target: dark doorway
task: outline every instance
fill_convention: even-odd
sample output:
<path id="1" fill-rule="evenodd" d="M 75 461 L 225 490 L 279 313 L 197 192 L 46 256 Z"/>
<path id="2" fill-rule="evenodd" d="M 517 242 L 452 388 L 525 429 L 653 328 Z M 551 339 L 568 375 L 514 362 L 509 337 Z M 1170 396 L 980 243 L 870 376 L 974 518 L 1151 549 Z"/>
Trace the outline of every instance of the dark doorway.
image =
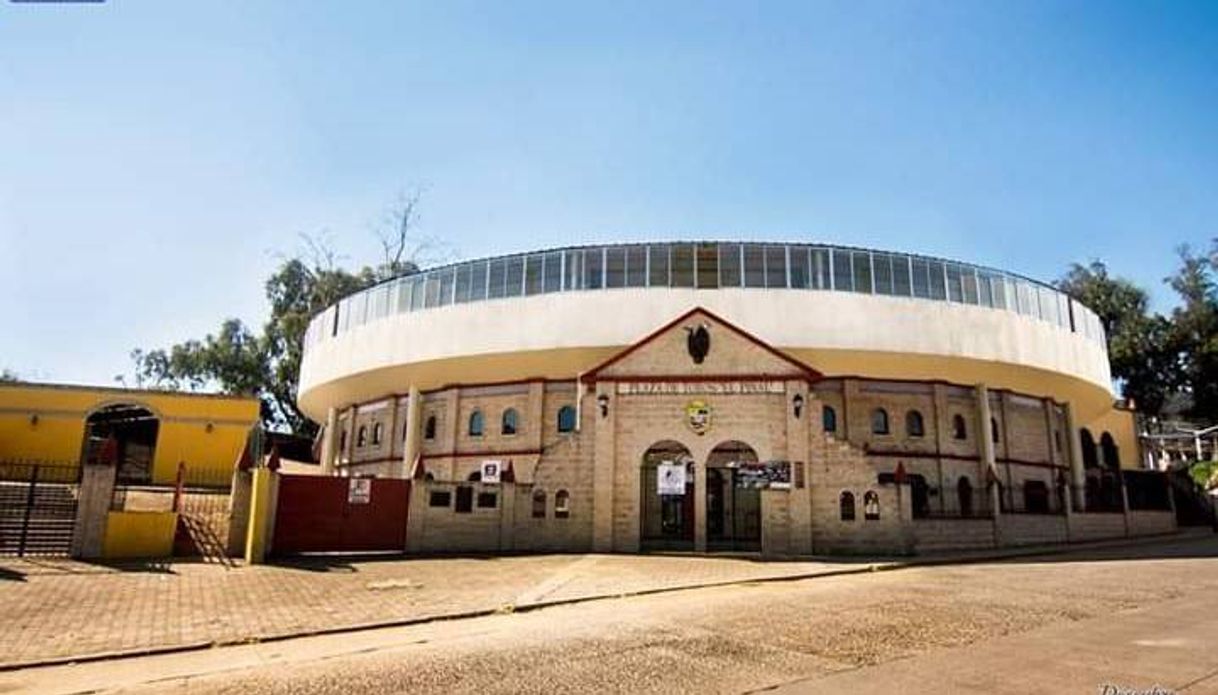
<path id="1" fill-rule="evenodd" d="M 651 446 L 644 455 L 641 468 L 640 501 L 641 547 L 645 550 L 692 550 L 694 546 L 694 486 L 695 464 L 689 452 L 680 442 L 664 441 Z M 678 466 L 684 473 L 685 483 L 678 494 L 669 487 L 669 492 L 662 494 L 659 476 L 666 472 L 673 472 Z"/>
<path id="2" fill-rule="evenodd" d="M 83 454 L 84 461 L 96 460 L 102 453 L 106 440 L 112 436 L 118 445 L 115 451 L 118 483 L 152 483 L 154 458 L 159 428 L 159 420 L 149 409 L 135 404 L 114 404 L 102 408 L 89 415 L 86 421 L 86 436 Z"/>
<path id="3" fill-rule="evenodd" d="M 709 455 L 706 466 L 707 480 L 707 549 L 725 551 L 755 551 L 760 549 L 761 531 L 761 515 L 760 488 L 755 486 L 756 476 L 746 476 L 746 469 L 758 465 L 758 458 L 754 450 L 746 444 L 735 440 L 719 444 Z"/>

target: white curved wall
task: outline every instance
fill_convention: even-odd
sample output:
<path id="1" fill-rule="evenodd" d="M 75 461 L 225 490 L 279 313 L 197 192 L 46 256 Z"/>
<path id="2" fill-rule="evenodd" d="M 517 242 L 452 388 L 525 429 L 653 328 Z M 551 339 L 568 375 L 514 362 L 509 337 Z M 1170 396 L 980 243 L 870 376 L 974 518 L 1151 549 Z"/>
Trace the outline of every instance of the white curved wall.
<path id="1" fill-rule="evenodd" d="M 391 315 L 307 346 L 300 377 L 300 405 L 313 417 L 323 416 L 325 407 L 347 405 L 334 400 L 332 385 L 359 374 L 367 385 L 369 373 L 458 358 L 505 356 L 570 349 L 625 347 L 695 306 L 702 306 L 775 346 L 798 354 L 811 350 L 839 350 L 936 356 L 1002 364 L 1056 373 L 1093 385 L 1101 397 L 1111 398 L 1111 375 L 1103 345 L 1059 326 L 1004 310 L 941 301 L 839 292 L 745 289 L 632 288 L 589 292 L 567 292 L 475 302 Z M 530 362 L 529 373 L 511 373 L 512 360 L 506 358 L 497 368 L 501 380 L 539 376 L 572 377 L 576 374 L 538 374 Z M 425 368 L 410 376 L 423 389 L 442 386 L 452 373 L 429 378 Z M 366 384 L 359 395 L 370 397 L 403 391 L 409 385 L 385 380 L 382 393 L 369 396 Z M 951 373 L 936 377 L 951 381 Z"/>

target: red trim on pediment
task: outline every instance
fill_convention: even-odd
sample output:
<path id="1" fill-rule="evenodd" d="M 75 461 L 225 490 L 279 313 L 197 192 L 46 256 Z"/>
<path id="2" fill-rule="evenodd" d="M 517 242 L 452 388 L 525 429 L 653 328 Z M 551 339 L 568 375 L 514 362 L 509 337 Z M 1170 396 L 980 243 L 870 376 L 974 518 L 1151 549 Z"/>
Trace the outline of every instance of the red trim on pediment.
<path id="1" fill-rule="evenodd" d="M 689 310 L 645 336 L 624 350 L 585 373 L 581 380 L 585 382 L 595 382 L 599 373 L 615 364 L 693 316 L 700 314 L 710 319 L 749 342 L 761 348 L 770 354 L 791 365 L 808 381 L 819 381 L 823 376 L 820 372 L 808 365 L 780 351 L 744 329 L 700 306 Z M 693 374 L 677 377 L 656 377 L 656 380 L 695 380 Z M 775 379 L 790 379 L 790 374 L 782 377 L 768 377 Z M 641 377 L 626 378 L 636 380 Z"/>

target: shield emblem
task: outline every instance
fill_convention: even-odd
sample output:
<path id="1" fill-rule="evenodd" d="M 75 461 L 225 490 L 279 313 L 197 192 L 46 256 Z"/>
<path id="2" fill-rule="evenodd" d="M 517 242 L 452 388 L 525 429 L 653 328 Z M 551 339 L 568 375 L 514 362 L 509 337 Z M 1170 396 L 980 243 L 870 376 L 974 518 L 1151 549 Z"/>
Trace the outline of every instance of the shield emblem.
<path id="1" fill-rule="evenodd" d="M 703 435 L 711 429 L 712 423 L 712 410 L 708 403 L 701 400 L 695 400 L 688 403 L 686 407 L 686 422 L 688 427 L 697 435 Z"/>

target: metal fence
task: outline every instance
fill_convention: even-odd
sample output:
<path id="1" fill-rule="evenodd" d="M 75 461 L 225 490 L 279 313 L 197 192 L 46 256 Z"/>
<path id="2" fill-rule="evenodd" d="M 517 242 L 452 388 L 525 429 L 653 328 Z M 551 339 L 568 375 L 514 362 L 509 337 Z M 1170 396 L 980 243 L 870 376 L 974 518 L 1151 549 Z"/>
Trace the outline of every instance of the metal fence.
<path id="1" fill-rule="evenodd" d="M 221 469 L 194 467 L 182 462 L 178 468 L 174 484 L 167 485 L 115 485 L 110 508 L 115 511 L 177 512 L 178 522 L 174 542 L 174 555 L 180 557 L 198 557 L 212 561 L 222 561 L 227 557 L 226 548 L 230 522 L 231 504 L 232 472 Z"/>
<path id="2" fill-rule="evenodd" d="M 79 491 L 80 466 L 64 462 L 28 461 L 0 461 L 0 555 L 15 556 L 67 556 L 70 552 Z"/>

